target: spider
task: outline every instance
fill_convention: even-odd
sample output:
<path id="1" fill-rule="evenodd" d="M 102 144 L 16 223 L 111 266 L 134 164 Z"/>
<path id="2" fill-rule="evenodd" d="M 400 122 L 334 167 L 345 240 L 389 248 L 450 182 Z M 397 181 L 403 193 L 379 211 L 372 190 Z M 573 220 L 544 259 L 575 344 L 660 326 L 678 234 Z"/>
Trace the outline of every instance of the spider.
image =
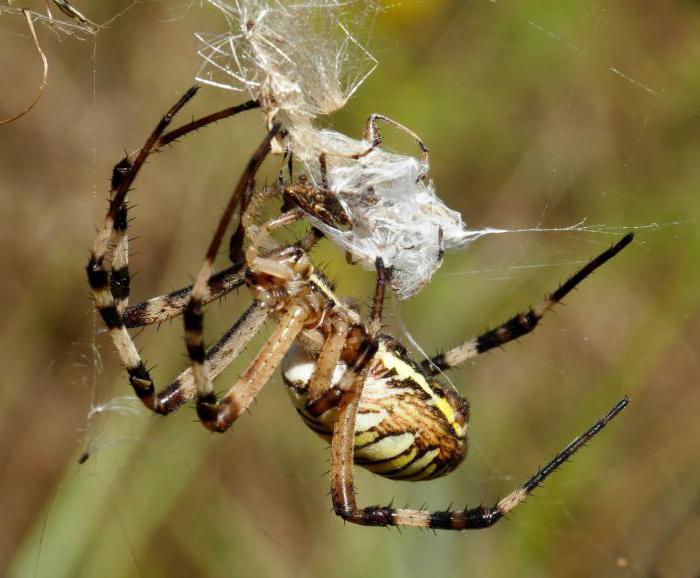
<path id="1" fill-rule="evenodd" d="M 397 509 L 390 506 L 358 507 L 353 482 L 353 463 L 379 475 L 398 480 L 430 480 L 452 471 L 463 459 L 467 451 L 466 434 L 470 411 L 468 402 L 439 381 L 438 374 L 533 331 L 545 314 L 591 273 L 619 253 L 634 237 L 627 235 L 585 265 L 535 307 L 478 336 L 421 363 L 413 362 L 398 340 L 380 332 L 385 289 L 391 278 L 391 271 L 378 259 L 376 287 L 370 317 L 364 321 L 358 310 L 342 299 L 311 263 L 308 252 L 322 234 L 313 229 L 294 244 L 280 244 L 271 233 L 303 217 L 298 206 L 288 207 L 270 220 L 261 223 L 260 212 L 265 203 L 280 192 L 277 188 L 254 189 L 253 180 L 281 127 L 274 124 L 253 155 L 233 191 L 193 286 L 128 307 L 129 286 L 126 195 L 149 154 L 179 137 L 216 120 L 256 107 L 253 101 L 198 119 L 170 132 L 165 132 L 174 116 L 195 94 L 193 87 L 166 113 L 141 149 L 123 159 L 114 167 L 109 208 L 87 264 L 87 276 L 97 306 L 137 397 L 153 412 L 166 415 L 193 399 L 202 425 L 214 432 L 225 432 L 249 405 L 279 365 L 298 414 L 307 426 L 331 442 L 331 495 L 335 513 L 348 522 L 369 526 L 413 526 L 453 530 L 489 528 L 524 500 L 539 485 L 627 406 L 626 396 L 519 487 L 493 505 L 461 510 L 436 511 Z M 160 392 L 156 388 L 127 329 L 174 318 L 182 313 L 190 367 Z M 206 352 L 203 341 L 203 306 L 244 284 L 252 291 L 253 303 L 216 344 Z M 272 334 L 238 380 L 221 399 L 216 395 L 212 380 L 229 365 L 269 318 L 275 323 Z M 235 211 L 240 205 L 240 225 L 232 240 L 231 252 L 243 260 L 217 274 L 213 274 L 214 261 Z M 293 203 L 292 194 L 284 202 Z"/>

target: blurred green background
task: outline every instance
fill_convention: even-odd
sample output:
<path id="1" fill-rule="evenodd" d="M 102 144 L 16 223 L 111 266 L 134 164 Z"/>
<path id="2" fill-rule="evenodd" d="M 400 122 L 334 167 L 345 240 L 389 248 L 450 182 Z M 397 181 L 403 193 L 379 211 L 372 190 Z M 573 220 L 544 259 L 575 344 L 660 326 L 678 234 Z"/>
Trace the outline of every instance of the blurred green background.
<path id="1" fill-rule="evenodd" d="M 82 269 L 102 215 L 111 168 L 124 152 L 139 147 L 157 119 L 192 82 L 198 64 L 192 32 L 211 29 L 215 16 L 194 2 L 73 2 L 96 23 L 115 17 L 95 38 L 81 41 L 37 29 L 50 63 L 49 84 L 35 111 L 0 130 L 0 283 L 2 373 L 0 392 L 0 575 L 15 577 L 237 576 L 364 577 L 697 576 L 700 571 L 700 361 L 700 226 L 700 3 L 693 1 L 406 1 L 387 10 L 377 21 L 372 48 L 381 65 L 332 125 L 356 137 L 368 113 L 382 112 L 414 128 L 432 148 L 432 174 L 442 197 L 474 228 L 559 228 L 581 222 L 606 226 L 605 232 L 515 233 L 489 236 L 448 257 L 429 287 L 411 301 L 391 306 L 390 330 L 397 332 L 401 319 L 429 354 L 489 327 L 535 301 L 630 228 L 639 227 L 636 243 L 581 286 L 534 334 L 450 374 L 472 404 L 471 453 L 456 473 L 433 483 L 394 483 L 357 472 L 360 503 L 427 504 L 434 508 L 491 503 L 511 490 L 622 396 L 631 396 L 630 409 L 510 517 L 492 530 L 459 534 L 347 527 L 332 514 L 328 489 L 328 451 L 298 420 L 276 376 L 251 411 L 225 436 L 212 436 L 198 424 L 190 407 L 167 419 L 149 415 L 129 398 L 118 400 L 119 411 L 89 411 L 131 391 L 93 309 Z M 250 113 L 190 137 L 149 161 L 132 196 L 133 302 L 190 283 L 232 184 L 263 133 L 260 115 Z M 0 15 L 0 119 L 20 109 L 30 100 L 40 78 L 40 64 L 21 16 Z M 179 320 L 138 337 L 161 385 L 186 364 Z M 315 253 L 345 294 L 366 301 L 373 276 L 344 265 L 339 251 L 327 244 Z M 249 298 L 244 291 L 208 308 L 206 323 L 209 342 L 242 311 Z M 206 87 L 182 114 L 183 121 L 243 99 Z M 259 339 L 217 384 L 227 388 L 259 345 Z M 414 152 L 401 138 L 387 138 L 387 145 Z M 92 456 L 80 467 L 76 459 L 87 447 Z"/>

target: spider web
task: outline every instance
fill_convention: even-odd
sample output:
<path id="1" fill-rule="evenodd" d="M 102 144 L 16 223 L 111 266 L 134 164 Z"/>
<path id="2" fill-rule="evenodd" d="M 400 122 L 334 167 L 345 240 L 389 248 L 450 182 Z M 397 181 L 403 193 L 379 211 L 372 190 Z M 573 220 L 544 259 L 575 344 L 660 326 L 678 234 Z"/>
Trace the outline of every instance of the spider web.
<path id="1" fill-rule="evenodd" d="M 377 534 L 370 529 L 341 528 L 326 536 L 312 520 L 329 514 L 322 465 L 324 448 L 299 427 L 299 444 L 277 439 L 288 422 L 274 423 L 289 410 L 276 387 L 268 387 L 253 416 L 242 421 L 227 441 L 203 435 L 186 410 L 166 424 L 151 418 L 125 391 L 113 354 L 92 311 L 93 339 L 87 344 L 72 342 L 56 364 L 82 364 L 73 398 L 87 407 L 85 419 L 73 420 L 75 450 L 51 491 L 30 489 L 46 507 L 36 510 L 34 530 L 26 534 L 9 576 L 49 576 L 56 568 L 92 570 L 113 565 L 115 575 L 150 575 L 144 548 L 163 527 L 158 549 L 172 540 L 183 559 L 203 561 L 200 553 L 163 519 L 195 520 L 177 512 L 195 510 L 225 534 L 206 534 L 206 540 L 221 540 L 220 563 L 244 572 L 249 564 L 263 574 L 293 570 L 300 575 L 335 574 L 300 535 L 304 524 L 290 521 L 301 512 L 315 540 L 343 539 L 339 560 L 360 573 L 367 568 L 353 559 L 384 565 L 387 575 L 405 575 L 408 567 L 419 573 L 427 562 L 450 574 L 455 566 L 475 573 L 496 563 L 501 575 L 510 575 L 500 557 L 505 548 L 517 566 L 556 575 L 561 561 L 552 555 L 553 547 L 597 562 L 596 571 L 612 575 L 647 576 L 650 570 L 681 574 L 689 553 L 676 551 L 684 536 L 692 535 L 697 508 L 689 482 L 699 466 L 680 437 L 693 438 L 690 411 L 698 406 L 698 396 L 678 385 L 696 375 L 692 357 L 696 303 L 675 267 L 688 269 L 688 285 L 697 279 L 691 268 L 698 228 L 691 196 L 680 188 L 664 193 L 677 200 L 675 210 L 662 197 L 663 182 L 648 179 L 658 191 L 655 202 L 634 199 L 649 196 L 637 183 L 641 174 L 651 174 L 649 150 L 658 140 L 672 112 L 690 124 L 698 119 L 697 106 L 687 95 L 680 69 L 696 62 L 690 45 L 686 56 L 667 61 L 657 73 L 622 52 L 599 49 L 619 32 L 614 3 L 600 3 L 563 15 L 537 7 L 482 0 L 452 10 L 430 50 L 438 52 L 479 25 L 494 28 L 468 47 L 464 97 L 487 108 L 477 93 L 494 90 L 494 78 L 514 73 L 508 66 L 519 46 L 513 37 L 527 37 L 545 57 L 570 68 L 545 120 L 585 116 L 592 104 L 581 97 L 593 77 L 599 89 L 607 82 L 626 86 L 620 98 L 629 104 L 628 124 L 608 166 L 619 176 L 572 188 L 570 148 L 541 141 L 531 128 L 532 141 L 489 200 L 481 194 L 446 197 L 463 184 L 444 168 L 463 154 L 430 140 L 438 192 L 466 217 L 474 241 L 467 250 L 448 259 L 429 285 L 412 300 L 390 307 L 398 335 L 403 322 L 414 344 L 427 352 L 504 318 L 540 296 L 626 230 L 638 231 L 637 255 L 619 258 L 653 261 L 655 268 L 610 264 L 567 303 L 569 307 L 520 347 L 493 355 L 451 376 L 472 403 L 471 453 L 462 469 L 434 485 L 395 486 L 358 473 L 362 503 L 383 503 L 393 498 L 442 509 L 450 498 L 488 501 L 511 489 L 604 410 L 622 390 L 632 394 L 632 407 L 526 504 L 492 538 L 479 535 L 430 537 L 414 532 Z M 123 27 L 157 39 L 156 30 L 179 26 L 200 8 L 197 3 L 124 2 L 109 15 L 122 14 L 92 42 L 94 79 L 83 79 L 84 104 L 92 128 L 92 208 L 99 219 L 104 210 L 105 167 L 116 160 L 113 135 L 100 125 L 110 90 L 101 85 L 115 66 L 107 33 Z M 401 41 L 375 51 L 380 68 L 335 120 L 353 129 L 369 111 L 390 112 L 416 130 L 429 128 L 425 112 L 416 107 L 387 109 L 397 94 L 440 91 L 430 81 L 379 75 L 412 40 L 400 35 Z M 179 286 L 197 265 L 209 230 L 179 222 L 185 235 L 201 234 L 190 253 L 168 256 L 167 274 L 155 279 L 145 269 L 136 277 L 137 295 L 144 297 Z M 181 349 L 178 323 L 140 339 L 159 362 Z M 340 290 L 364 295 L 372 280 L 334 261 L 327 267 L 341 276 Z M 609 336 L 584 322 L 588 311 L 620 306 Z M 153 119 L 178 94 L 182 77 L 160 98 L 153 97 Z M 620 538 L 634 520 L 654 522 L 636 542 Z M 392 7 L 388 17 L 410 26 L 414 4 Z M 674 291 L 662 296 L 644 288 L 662 273 Z M 195 16 L 192 32 L 210 30 L 214 16 Z M 151 199 L 139 198 L 134 229 L 138 230 Z M 486 303 L 484 311 L 454 310 L 457 302 Z M 173 149 L 151 163 L 147 172 L 161 172 Z M 692 155 L 693 147 L 681 137 L 673 156 Z M 431 122 L 449 126 L 452 114 L 435 112 Z M 61 51 L 70 52 L 66 39 L 50 61 L 60 71 Z M 490 163 L 487 138 L 474 163 Z M 437 335 L 429 326 L 457 325 L 449 336 Z M 238 304 L 227 302 L 218 309 L 233 319 Z M 245 456 L 251 465 L 231 470 L 235 456 Z M 157 372 L 163 384 L 179 360 Z M 656 324 L 644 323 L 643 310 L 652 306 Z M 457 142 L 484 135 L 476 125 Z M 201 222 L 215 222 L 219 202 L 214 207 Z M 134 248 L 144 254 L 152 248 L 146 238 Z M 226 156 L 247 158 L 231 143 Z M 676 326 L 686 328 L 688 344 L 681 344 Z M 147 178 L 132 197 L 153 189 Z M 543 123 L 542 133 L 557 134 L 557 125 Z M 649 408 L 663 410 L 668 419 L 656 420 Z M 11 511 L 10 498 L 0 499 L 1 510 Z M 148 8 L 162 6 L 157 23 Z M 507 541 L 511 534 L 523 543 L 518 549 Z M 604 518 L 588 512 L 602 509 L 613 513 Z M 415 61 L 431 62 L 430 53 L 415 56 Z M 330 248 L 319 255 L 320 260 L 333 260 Z M 178 144 L 188 154 L 198 144 Z M 151 124 L 130 129 L 140 136 Z M 240 496 L 222 487 L 225 478 Z M 413 39 L 426 49 L 421 31 Z M 554 66 L 541 77 L 555 79 Z M 101 23 L 83 3 L 85 15 Z M 495 126 L 502 114 L 487 116 Z M 137 511 L 154 512 L 145 521 Z M 267 499 L 282 494 L 272 508 Z M 631 343 L 630 333 L 646 335 Z M 199 196 L 213 194 L 202 185 Z M 454 317 L 471 315 L 464 324 Z M 591 390 L 581 384 L 584 372 Z M 245 554 L 239 542 L 257 555 Z M 285 485 L 267 478 L 284 477 Z"/>

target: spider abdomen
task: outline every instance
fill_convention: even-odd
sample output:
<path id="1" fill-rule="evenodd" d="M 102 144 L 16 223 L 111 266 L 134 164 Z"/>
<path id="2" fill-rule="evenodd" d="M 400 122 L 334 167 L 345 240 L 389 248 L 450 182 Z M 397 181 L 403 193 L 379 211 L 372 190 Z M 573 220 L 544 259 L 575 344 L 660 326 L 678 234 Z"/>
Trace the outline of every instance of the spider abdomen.
<path id="1" fill-rule="evenodd" d="M 460 463 L 466 452 L 466 426 L 469 412 L 467 402 L 453 391 L 434 381 L 428 381 L 415 364 L 409 360 L 403 347 L 390 337 L 382 336 L 379 340 L 379 347 L 372 360 L 362 392 L 356 422 L 354 463 L 385 477 L 401 480 L 429 480 L 448 473 Z M 316 366 L 316 360 L 301 347 L 295 346 L 288 353 L 283 364 L 282 373 L 291 398 L 298 412 L 308 427 L 329 441 L 338 413 L 335 407 L 318 416 L 312 415 L 307 408 L 308 386 Z M 331 383 L 336 386 L 346 370 L 345 363 L 338 363 Z"/>

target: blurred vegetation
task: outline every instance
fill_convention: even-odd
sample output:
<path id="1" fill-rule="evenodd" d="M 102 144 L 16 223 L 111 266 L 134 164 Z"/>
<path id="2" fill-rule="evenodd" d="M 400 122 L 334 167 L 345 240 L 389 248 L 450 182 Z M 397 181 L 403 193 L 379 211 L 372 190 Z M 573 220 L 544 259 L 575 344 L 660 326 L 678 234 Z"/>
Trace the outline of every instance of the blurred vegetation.
<path id="1" fill-rule="evenodd" d="M 87 415 L 92 405 L 129 394 L 126 379 L 92 309 L 82 267 L 104 210 L 108 176 L 123 151 L 137 148 L 163 113 L 191 82 L 198 64 L 192 32 L 208 28 L 212 15 L 187 2 L 109 0 L 73 3 L 96 23 L 120 14 L 93 39 L 80 41 L 37 29 L 50 62 L 49 85 L 31 114 L 0 129 L 1 348 L 4 354 L 0 398 L 0 575 L 16 577 L 237 576 L 577 576 L 690 577 L 700 572 L 699 326 L 700 244 L 700 3 L 692 1 L 409 1 L 389 9 L 377 22 L 373 50 L 381 65 L 332 125 L 356 136 L 367 114 L 380 111 L 413 127 L 432 147 L 432 173 L 442 197 L 473 227 L 554 228 L 582 222 L 607 225 L 608 233 L 518 233 L 489 236 L 450 256 L 429 287 L 394 311 L 393 331 L 400 317 L 428 353 L 460 341 L 532 303 L 630 227 L 640 227 L 636 243 L 588 281 L 533 335 L 450 375 L 472 404 L 471 452 L 463 466 L 445 479 L 429 483 L 395 484 L 358 471 L 360 502 L 444 506 L 492 502 L 513 488 L 626 392 L 633 402 L 626 412 L 507 521 L 488 531 L 465 534 L 402 532 L 345 526 L 329 510 L 326 448 L 297 419 L 276 376 L 254 407 L 226 436 L 209 436 L 189 408 L 166 420 L 140 410 Z M 189 283 L 197 270 L 224 199 L 263 132 L 260 116 L 250 114 L 191 136 L 149 162 L 132 195 L 134 302 Z M 26 106 L 40 80 L 41 66 L 21 16 L 0 17 L 0 119 Z M 185 363 L 180 321 L 138 337 L 159 382 L 164 385 Z M 370 293 L 371 275 L 343 265 L 337 250 L 327 244 L 314 255 L 338 281 L 340 293 L 362 300 Z M 206 319 L 209 342 L 240 313 L 249 297 L 243 292 L 209 308 Z M 183 120 L 228 105 L 233 95 L 204 88 L 182 116 Z M 259 345 L 259 339 L 217 384 L 225 388 Z M 386 143 L 413 152 L 401 138 L 389 138 Z M 80 467 L 76 461 L 87 446 L 92 456 Z"/>

